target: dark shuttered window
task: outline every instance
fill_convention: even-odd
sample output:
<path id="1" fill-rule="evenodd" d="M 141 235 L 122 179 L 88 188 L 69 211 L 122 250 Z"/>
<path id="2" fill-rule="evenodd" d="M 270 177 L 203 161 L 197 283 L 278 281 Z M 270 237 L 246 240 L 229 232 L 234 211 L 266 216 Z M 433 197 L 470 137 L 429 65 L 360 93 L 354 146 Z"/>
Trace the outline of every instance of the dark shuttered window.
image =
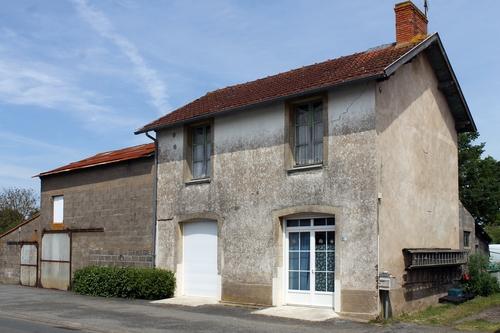
<path id="1" fill-rule="evenodd" d="M 211 129 L 209 125 L 204 126 L 195 127 L 192 132 L 192 173 L 193 179 L 197 179 L 206 178 L 210 177 L 211 169 L 210 171 L 211 145 Z"/>
<path id="2" fill-rule="evenodd" d="M 320 100 L 308 103 L 300 104 L 295 107 L 295 148 L 294 152 L 295 156 L 295 165 L 300 166 L 323 163 L 323 104 Z"/>

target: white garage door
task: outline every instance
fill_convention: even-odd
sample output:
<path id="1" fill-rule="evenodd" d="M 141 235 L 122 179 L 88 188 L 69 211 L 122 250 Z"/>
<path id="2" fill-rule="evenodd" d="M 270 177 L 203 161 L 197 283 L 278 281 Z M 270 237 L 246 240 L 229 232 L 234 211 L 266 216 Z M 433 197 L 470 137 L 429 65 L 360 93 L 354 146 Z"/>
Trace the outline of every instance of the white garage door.
<path id="1" fill-rule="evenodd" d="M 184 245 L 184 264 L 184 294 L 191 296 L 219 297 L 219 280 L 217 272 L 217 223 L 209 221 L 202 221 L 198 222 L 183 223 Z"/>

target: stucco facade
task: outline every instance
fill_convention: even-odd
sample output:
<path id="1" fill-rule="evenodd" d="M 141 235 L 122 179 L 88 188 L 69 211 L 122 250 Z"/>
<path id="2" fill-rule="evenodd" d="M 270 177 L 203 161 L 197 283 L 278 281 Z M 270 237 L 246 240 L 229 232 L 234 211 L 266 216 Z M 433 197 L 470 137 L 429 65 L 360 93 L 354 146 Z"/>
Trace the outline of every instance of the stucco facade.
<path id="1" fill-rule="evenodd" d="M 461 202 L 459 205 L 459 218 L 460 224 L 459 235 L 460 249 L 468 250 L 471 254 L 478 253 L 489 257 L 489 244 L 491 241 L 491 239 L 485 231 L 478 225 L 476 223 L 474 218 Z M 468 235 L 468 242 L 464 240 L 466 232 Z"/>
<path id="2" fill-rule="evenodd" d="M 287 100 L 215 117 L 211 121 L 213 131 L 212 176 L 200 182 L 190 182 L 186 177 L 186 130 L 184 125 L 171 127 L 158 131 L 158 249 L 157 266 L 176 271 L 178 294 L 182 294 L 183 266 L 182 224 L 194 220 L 212 220 L 218 223 L 218 268 L 221 301 L 270 305 L 285 304 L 283 220 L 292 216 L 321 214 L 335 216 L 335 289 L 333 307 L 337 312 L 353 315 L 376 316 L 380 310 L 377 277 L 379 272 L 387 271 L 396 276 L 397 286 L 391 293 L 392 313 L 410 310 L 434 301 L 441 291 L 432 287 L 425 293 L 415 293 L 405 281 L 406 276 L 402 248 L 421 248 L 425 247 L 458 248 L 458 193 L 456 132 L 453 118 L 444 97 L 438 89 L 437 80 L 424 54 L 403 66 L 392 77 L 380 82 L 370 81 L 332 89 L 319 93 L 326 101 L 325 159 L 322 167 L 303 170 L 291 170 L 288 161 L 290 150 L 287 139 L 289 131 Z"/>
<path id="3" fill-rule="evenodd" d="M 336 306 L 344 311 L 357 312 L 358 307 L 367 312 L 377 311 L 376 270 L 376 175 L 375 86 L 372 82 L 327 92 L 327 106 L 328 130 L 326 137 L 328 152 L 323 168 L 293 172 L 287 171 L 285 137 L 287 113 L 285 103 L 277 103 L 260 108 L 213 119 L 214 133 L 213 174 L 209 182 L 200 184 L 185 183 L 183 176 L 184 161 L 183 157 L 184 131 L 181 126 L 158 133 L 159 147 L 158 209 L 159 231 L 158 266 L 173 269 L 182 284 L 182 249 L 179 223 L 194 218 L 215 219 L 219 225 L 219 273 L 222 281 L 222 301 L 277 305 L 283 303 L 282 217 L 299 213 L 325 213 L 335 215 L 337 253 L 356 253 L 360 255 L 336 255 Z M 357 304 L 342 299 L 341 293 L 352 294 L 360 300 Z"/>
<path id="4" fill-rule="evenodd" d="M 401 68 L 388 80 L 378 83 L 376 99 L 377 111 L 377 141 L 380 201 L 379 210 L 380 238 L 380 271 L 387 271 L 396 277 L 397 286 L 391 293 L 393 312 L 410 311 L 434 300 L 440 293 L 432 283 L 421 284 L 410 282 L 402 258 L 402 249 L 407 248 L 459 248 L 458 229 L 458 182 L 457 137 L 454 120 L 443 95 L 438 89 L 438 82 L 426 57 L 423 53 Z"/>

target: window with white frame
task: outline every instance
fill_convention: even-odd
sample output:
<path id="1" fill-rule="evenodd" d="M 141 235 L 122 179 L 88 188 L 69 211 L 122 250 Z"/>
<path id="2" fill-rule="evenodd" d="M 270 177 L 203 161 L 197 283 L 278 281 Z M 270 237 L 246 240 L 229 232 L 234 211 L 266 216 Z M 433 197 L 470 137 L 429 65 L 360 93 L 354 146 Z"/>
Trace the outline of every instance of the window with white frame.
<path id="1" fill-rule="evenodd" d="M 64 198 L 61 194 L 61 196 L 54 196 L 53 199 L 53 223 L 55 224 L 59 223 L 63 223 L 64 213 Z"/>

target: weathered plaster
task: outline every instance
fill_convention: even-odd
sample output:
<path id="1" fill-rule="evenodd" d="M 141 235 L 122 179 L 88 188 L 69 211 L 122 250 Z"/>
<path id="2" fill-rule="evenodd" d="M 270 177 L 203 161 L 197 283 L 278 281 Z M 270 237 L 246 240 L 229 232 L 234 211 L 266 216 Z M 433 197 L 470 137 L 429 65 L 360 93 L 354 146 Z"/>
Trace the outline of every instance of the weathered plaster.
<path id="1" fill-rule="evenodd" d="M 219 226 L 220 262 L 223 300 L 264 304 L 279 304 L 280 282 L 282 247 L 275 215 L 277 211 L 291 209 L 295 212 L 310 206 L 329 207 L 336 213 L 337 236 L 346 239 L 337 243 L 337 289 L 376 291 L 376 195 L 377 179 L 376 174 L 375 87 L 374 82 L 341 88 L 328 93 L 328 158 L 323 168 L 290 174 L 286 173 L 285 152 L 285 103 L 279 103 L 214 118 L 214 138 L 213 173 L 209 183 L 185 185 L 183 177 L 184 130 L 181 126 L 159 131 L 159 153 L 158 207 L 160 251 L 158 265 L 178 271 L 180 263 L 178 253 L 180 240 L 176 232 L 182 216 L 211 212 L 218 215 Z M 377 312 L 377 302 L 369 302 L 370 312 Z M 336 310 L 341 312 L 340 299 L 340 293 L 336 302 Z"/>
<path id="2" fill-rule="evenodd" d="M 398 287 L 395 291 L 391 292 L 393 312 L 407 311 L 428 301 L 434 301 L 433 297 L 416 299 L 406 293 L 406 287 L 403 287 L 405 271 L 402 256 L 402 248 L 459 248 L 458 237 L 458 191 L 457 138 L 454 121 L 444 97 L 438 89 L 438 84 L 433 71 L 423 53 L 401 68 L 389 79 L 377 84 L 376 93 L 377 117 L 377 167 L 380 176 L 378 189 L 381 195 L 379 216 L 380 230 L 380 271 L 387 271 L 396 276 Z"/>

